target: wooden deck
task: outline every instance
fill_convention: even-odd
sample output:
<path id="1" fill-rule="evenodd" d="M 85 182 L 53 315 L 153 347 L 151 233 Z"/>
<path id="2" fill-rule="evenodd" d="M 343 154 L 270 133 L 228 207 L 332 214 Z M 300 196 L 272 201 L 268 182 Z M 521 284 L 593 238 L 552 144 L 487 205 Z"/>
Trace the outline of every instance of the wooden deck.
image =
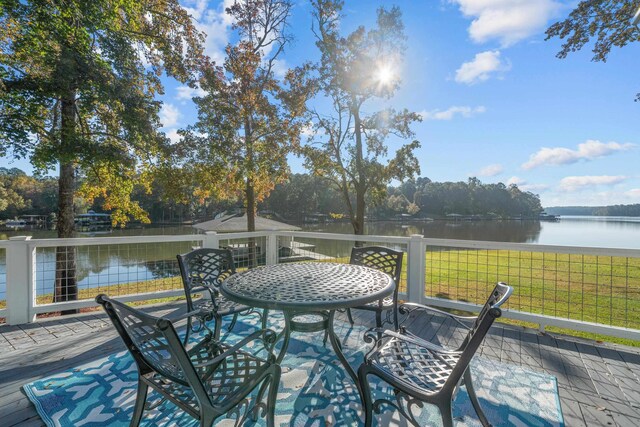
<path id="1" fill-rule="evenodd" d="M 573 338 L 541 334 L 534 330 L 497 324 L 491 331 L 482 350 L 483 356 L 508 363 L 520 365 L 532 370 L 552 374 L 558 378 L 562 408 L 567 426 L 640 426 L 640 349 L 599 343 Z M 33 406 L 21 391 L 22 384 L 100 358 L 124 348 L 105 315 L 100 312 L 47 319 L 21 327 L 0 325 L 0 426 L 43 426 Z M 460 339 L 461 333 L 439 317 L 410 322 L 410 329 L 428 338 L 451 344 Z M 157 314 L 181 310 L 182 304 L 151 307 L 146 310 Z M 356 322 L 370 325 L 371 319 L 368 312 L 356 311 Z"/>

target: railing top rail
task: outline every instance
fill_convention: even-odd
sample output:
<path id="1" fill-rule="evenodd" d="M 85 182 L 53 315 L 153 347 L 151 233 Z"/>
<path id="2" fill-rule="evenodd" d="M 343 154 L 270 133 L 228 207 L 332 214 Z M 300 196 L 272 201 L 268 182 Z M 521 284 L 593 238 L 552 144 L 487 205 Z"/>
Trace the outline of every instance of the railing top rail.
<path id="1" fill-rule="evenodd" d="M 281 232 L 273 231 L 256 231 L 254 232 L 243 232 L 221 233 L 217 233 L 218 239 L 223 240 L 242 239 L 254 237 L 264 237 L 271 234 L 278 234 Z"/>
<path id="2" fill-rule="evenodd" d="M 434 246 L 458 248 L 473 249 L 508 250 L 527 252 L 538 252 L 603 256 L 612 256 L 640 258 L 640 250 L 634 249 L 609 248 L 599 247 L 563 246 L 505 242 L 487 241 L 445 239 L 429 238 L 425 238 L 426 246 Z"/>
<path id="3" fill-rule="evenodd" d="M 594 247 L 545 245 L 524 243 L 428 238 L 421 239 L 428 246 L 471 249 L 500 250 L 509 250 L 525 252 L 539 252 L 602 256 L 614 256 L 640 258 L 640 249 L 629 249 Z M 26 241 L 29 246 L 34 247 L 79 246 L 106 245 L 160 243 L 202 241 L 206 238 L 206 234 L 194 234 L 190 235 L 164 235 L 109 237 L 99 237 L 32 239 Z M 218 239 L 223 240 L 241 239 L 253 237 L 263 237 L 269 235 L 344 241 L 362 241 L 402 245 L 410 243 L 411 237 L 399 236 L 361 235 L 317 232 L 291 231 L 260 231 L 256 232 L 221 233 L 217 234 Z M 0 240 L 0 249 L 6 248 L 11 242 L 7 240 Z"/>
<path id="4" fill-rule="evenodd" d="M 192 235 L 168 235 L 146 236 L 101 237 L 65 238 L 39 239 L 28 240 L 27 243 L 33 247 L 78 246 L 107 245 L 129 244 L 144 243 L 158 243 L 179 242 L 202 241 L 206 235 L 200 234 L 194 234 Z"/>
<path id="5" fill-rule="evenodd" d="M 274 233 L 280 236 L 288 236 L 308 238 L 315 238 L 332 240 L 351 241 L 358 241 L 375 242 L 397 244 L 408 244 L 410 240 L 410 237 L 398 236 L 361 235 L 332 233 L 316 232 L 290 231 L 279 231 Z"/>

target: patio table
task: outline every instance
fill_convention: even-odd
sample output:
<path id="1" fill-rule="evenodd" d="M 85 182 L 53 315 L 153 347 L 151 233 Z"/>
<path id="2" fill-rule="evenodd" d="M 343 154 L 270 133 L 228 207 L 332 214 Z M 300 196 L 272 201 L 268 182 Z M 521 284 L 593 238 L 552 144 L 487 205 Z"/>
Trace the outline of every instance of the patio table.
<path id="1" fill-rule="evenodd" d="M 281 362 L 288 348 L 291 332 L 314 332 L 326 330 L 335 353 L 349 375 L 360 390 L 356 374 L 344 355 L 334 329 L 335 310 L 355 307 L 379 300 L 391 294 L 396 286 L 394 280 L 386 273 L 367 267 L 347 264 L 310 262 L 273 265 L 255 268 L 229 277 L 220 286 L 221 293 L 229 299 L 249 306 L 266 309 L 280 310 L 284 313 L 285 326 L 277 340 L 283 339 L 283 344 L 276 361 Z"/>

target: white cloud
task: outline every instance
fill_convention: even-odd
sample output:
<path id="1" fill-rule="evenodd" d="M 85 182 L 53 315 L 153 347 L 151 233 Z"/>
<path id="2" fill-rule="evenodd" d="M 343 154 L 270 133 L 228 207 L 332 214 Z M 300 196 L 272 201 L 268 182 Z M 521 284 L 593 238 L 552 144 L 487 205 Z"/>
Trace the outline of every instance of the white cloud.
<path id="1" fill-rule="evenodd" d="M 226 0 L 213 2 L 209 0 L 183 0 L 184 9 L 194 18 L 194 24 L 197 29 L 205 34 L 204 53 L 210 57 L 216 64 L 221 65 L 224 63 L 226 56 L 225 49 L 229 42 L 238 37 L 232 37 L 232 26 L 235 19 L 230 15 L 226 13 L 226 9 L 232 6 L 238 0 Z M 285 60 L 281 58 L 274 61 L 273 66 L 273 71 L 276 77 L 283 79 L 288 68 Z M 270 42 L 270 40 L 266 40 L 267 46 L 262 50 L 261 54 L 266 61 L 275 44 Z"/>
<path id="2" fill-rule="evenodd" d="M 492 177 L 497 175 L 503 172 L 504 168 L 501 164 L 491 164 L 481 169 L 478 173 L 479 176 L 488 177 Z"/>
<path id="3" fill-rule="evenodd" d="M 176 89 L 176 94 L 175 99 L 182 101 L 189 101 L 195 97 L 202 97 L 206 95 L 206 91 L 199 87 L 193 88 L 186 86 L 178 86 Z"/>
<path id="4" fill-rule="evenodd" d="M 164 103 L 161 109 L 159 114 L 159 118 L 163 128 L 168 128 L 177 125 L 179 120 L 181 116 L 179 109 L 172 104 L 168 103 Z"/>
<path id="5" fill-rule="evenodd" d="M 587 191 L 571 193 L 564 192 L 550 193 L 546 194 L 542 202 L 543 206 L 570 206 L 574 205 L 587 206 L 602 206 L 620 204 L 627 204 L 638 203 L 638 195 L 634 196 L 627 191 L 615 188 L 598 191 Z"/>
<path id="6" fill-rule="evenodd" d="M 501 60 L 501 54 L 499 50 L 494 51 L 487 51 L 476 54 L 473 60 L 464 63 L 456 70 L 455 81 L 459 83 L 464 83 L 469 85 L 488 80 L 493 73 L 507 72 L 511 67 L 510 62 Z"/>
<path id="7" fill-rule="evenodd" d="M 165 133 L 167 137 L 173 144 L 175 144 L 179 142 L 181 138 L 182 137 L 178 134 L 177 129 L 173 128 L 175 129 L 171 129 L 166 132 Z"/>
<path id="8" fill-rule="evenodd" d="M 514 184 L 519 186 L 520 185 L 525 183 L 526 181 L 517 176 L 513 176 L 507 180 L 506 185 L 508 186 Z"/>
<path id="9" fill-rule="evenodd" d="M 627 179 L 627 177 L 619 175 L 618 176 L 602 175 L 600 176 L 569 176 L 562 179 L 559 184 L 558 188 L 562 191 L 569 192 L 580 191 L 588 188 L 591 189 L 596 186 L 609 186 L 621 183 Z"/>
<path id="10" fill-rule="evenodd" d="M 205 54 L 217 63 L 221 65 L 225 57 L 225 48 L 229 41 L 231 26 L 233 23 L 233 18 L 225 12 L 226 8 L 232 6 L 235 0 L 225 0 L 219 3 L 217 7 L 209 6 L 209 0 L 187 0 L 183 3 L 188 13 L 194 18 L 196 28 L 206 34 L 204 46 Z"/>
<path id="11" fill-rule="evenodd" d="M 539 166 L 551 164 L 552 165 L 558 165 L 575 163 L 581 160 L 592 160 L 599 157 L 607 156 L 616 152 L 629 150 L 634 147 L 634 144 L 626 143 L 622 144 L 615 142 L 604 143 L 596 140 L 587 140 L 586 142 L 579 144 L 577 150 L 572 150 L 567 148 L 561 147 L 550 148 L 544 147 L 532 155 L 526 163 L 522 164 L 523 169 L 531 169 Z"/>
<path id="12" fill-rule="evenodd" d="M 550 189 L 550 185 L 544 184 L 524 184 L 517 186 L 523 191 L 527 191 L 535 193 L 543 192 Z"/>
<path id="13" fill-rule="evenodd" d="M 637 189 L 631 189 L 625 192 L 625 195 L 632 198 L 640 198 L 640 188 L 635 188 Z"/>
<path id="14" fill-rule="evenodd" d="M 554 0 L 449 0 L 459 6 L 460 10 L 465 16 L 473 19 L 468 29 L 469 34 L 472 40 L 477 43 L 482 43 L 492 40 L 497 40 L 505 47 L 511 45 L 532 35 L 542 32 L 548 25 L 549 20 L 555 17 L 562 8 L 561 4 Z"/>
<path id="15" fill-rule="evenodd" d="M 276 78 L 280 79 L 280 80 L 284 79 L 289 68 L 285 60 L 283 59 L 275 59 L 273 62 L 272 70 Z"/>
<path id="16" fill-rule="evenodd" d="M 530 184 L 525 180 L 521 178 L 516 176 L 512 176 L 506 183 L 507 186 L 512 185 L 512 184 L 518 186 L 520 190 L 525 191 L 536 192 L 540 192 L 548 190 L 550 186 L 546 184 Z"/>
<path id="17" fill-rule="evenodd" d="M 436 109 L 431 111 L 424 111 L 419 113 L 422 117 L 423 120 L 451 120 L 457 115 L 465 118 L 469 118 L 474 116 L 478 114 L 484 113 L 487 109 L 483 106 L 474 107 L 464 106 L 452 106 L 445 110 L 440 110 Z"/>
<path id="18" fill-rule="evenodd" d="M 301 135 L 307 137 L 313 136 L 316 132 L 314 128 L 314 123 L 311 121 L 309 121 L 302 125 L 301 131 Z"/>

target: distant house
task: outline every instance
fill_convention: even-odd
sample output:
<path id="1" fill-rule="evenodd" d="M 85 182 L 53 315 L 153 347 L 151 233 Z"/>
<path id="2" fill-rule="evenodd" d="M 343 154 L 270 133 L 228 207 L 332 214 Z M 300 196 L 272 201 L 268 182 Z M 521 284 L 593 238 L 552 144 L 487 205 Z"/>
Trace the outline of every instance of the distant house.
<path id="1" fill-rule="evenodd" d="M 98 226 L 111 226 L 112 224 L 111 215 L 106 213 L 97 213 L 91 210 L 84 214 L 76 215 L 74 220 L 76 224 L 81 227 Z"/>

